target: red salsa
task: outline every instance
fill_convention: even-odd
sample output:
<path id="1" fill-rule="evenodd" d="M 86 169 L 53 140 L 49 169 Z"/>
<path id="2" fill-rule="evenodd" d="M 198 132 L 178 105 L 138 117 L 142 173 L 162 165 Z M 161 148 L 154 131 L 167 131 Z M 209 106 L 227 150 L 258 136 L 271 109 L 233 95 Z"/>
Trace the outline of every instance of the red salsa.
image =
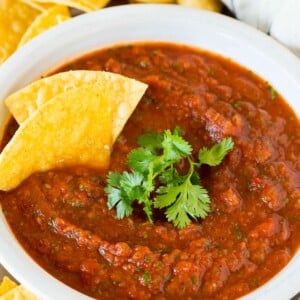
<path id="1" fill-rule="evenodd" d="M 179 230 L 165 220 L 163 214 L 156 213 L 154 225 L 149 223 L 142 211 L 121 220 L 117 220 L 115 211 L 107 209 L 107 197 L 104 191 L 107 171 L 95 171 L 79 167 L 34 174 L 13 191 L 0 193 L 0 198 L 2 209 L 16 237 L 32 257 L 46 270 L 65 283 L 86 294 L 99 299 L 233 299 L 248 293 L 265 283 L 286 265 L 299 248 L 300 240 L 300 161 L 299 157 L 300 130 L 298 117 L 270 85 L 250 71 L 223 57 L 184 46 L 160 43 L 150 43 L 114 47 L 90 54 L 68 64 L 55 72 L 80 69 L 103 70 L 123 74 L 147 83 L 149 88 L 129 120 L 114 146 L 110 169 L 121 172 L 126 169 L 127 154 L 137 146 L 137 138 L 145 132 L 160 132 L 180 126 L 183 131 L 183 136 L 193 147 L 195 153 L 204 146 L 209 147 L 225 137 L 233 137 L 235 146 L 220 165 L 213 168 L 205 167 L 201 169 L 202 184 L 208 190 L 211 200 L 211 212 L 207 218 L 196 220 L 184 229 Z M 8 136 L 16 126 L 12 121 L 6 132 Z M 179 170 L 185 166 L 179 165 Z"/>

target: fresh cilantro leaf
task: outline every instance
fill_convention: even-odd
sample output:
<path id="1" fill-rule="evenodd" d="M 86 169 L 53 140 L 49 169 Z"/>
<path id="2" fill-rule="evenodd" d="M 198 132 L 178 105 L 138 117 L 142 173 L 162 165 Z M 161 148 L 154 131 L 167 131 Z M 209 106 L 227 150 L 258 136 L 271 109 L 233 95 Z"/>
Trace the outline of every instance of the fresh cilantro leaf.
<path id="1" fill-rule="evenodd" d="M 120 182 L 121 176 L 121 174 L 117 172 L 109 172 L 107 179 L 108 184 L 114 186 L 118 186 Z"/>
<path id="2" fill-rule="evenodd" d="M 122 193 L 120 189 L 111 186 L 107 186 L 105 190 L 105 191 L 108 195 L 108 208 L 111 209 L 116 206 L 117 215 L 117 219 L 121 219 L 132 214 L 133 209 L 132 208 L 132 202 L 126 195 Z"/>
<path id="3" fill-rule="evenodd" d="M 190 144 L 182 138 L 180 128 L 176 127 L 173 132 L 167 130 L 162 133 L 151 133 L 141 136 L 138 141 L 140 147 L 131 151 L 128 156 L 128 164 L 130 171 L 125 171 L 121 174 L 116 172 L 109 172 L 107 179 L 107 185 L 105 189 L 108 199 L 107 204 L 109 209 L 115 208 L 117 213 L 117 217 L 121 219 L 132 214 L 133 210 L 132 206 L 134 201 L 138 202 L 141 205 L 150 222 L 152 223 L 152 208 L 165 209 L 165 213 L 168 221 L 173 222 L 175 227 L 183 228 L 190 223 L 192 219 L 201 218 L 205 218 L 210 210 L 210 200 L 206 189 L 201 186 L 199 173 L 195 169 L 200 168 L 201 164 L 207 164 L 213 166 L 220 164 L 223 159 L 226 155 L 233 147 L 233 142 L 231 138 L 228 138 L 208 149 L 204 148 L 199 151 L 199 162 L 195 162 L 192 157 L 192 148 Z M 180 174 L 174 165 L 179 163 L 185 157 L 189 163 L 189 169 L 187 174 Z"/>
<path id="4" fill-rule="evenodd" d="M 191 145 L 180 136 L 176 134 L 172 134 L 170 130 L 166 130 L 164 134 L 164 137 L 162 143 L 164 156 L 166 160 L 173 161 L 177 161 L 181 159 L 190 155 L 192 151 L 192 149 Z"/>
<path id="5" fill-rule="evenodd" d="M 105 191 L 108 195 L 108 208 L 111 209 L 121 200 L 120 190 L 119 189 L 114 187 L 110 185 L 106 187 Z"/>
<path id="6" fill-rule="evenodd" d="M 181 136 L 182 134 L 182 129 L 178 126 L 176 126 L 173 132 L 173 135 Z"/>
<path id="7" fill-rule="evenodd" d="M 125 172 L 121 174 L 114 172 L 109 172 L 107 180 L 108 184 L 105 190 L 108 196 L 108 208 L 111 209 L 116 206 L 117 214 L 117 218 L 121 219 L 132 214 L 133 209 L 132 208 L 132 203 L 140 194 L 141 187 L 140 185 L 142 181 L 142 176 L 136 173 L 132 174 Z"/>
<path id="8" fill-rule="evenodd" d="M 200 185 L 196 185 L 191 183 L 188 183 L 188 188 L 187 186 L 188 194 L 188 200 L 186 203 L 186 210 L 190 216 L 194 217 L 195 218 L 205 218 L 210 210 L 210 199 L 208 195 L 208 193 L 206 189 Z"/>
<path id="9" fill-rule="evenodd" d="M 183 205 L 181 201 L 178 201 L 173 205 L 166 209 L 166 216 L 168 221 L 173 223 L 176 228 L 177 226 L 180 230 L 181 229 L 185 227 L 192 222 L 185 210 Z"/>
<path id="10" fill-rule="evenodd" d="M 161 183 L 165 185 L 171 185 L 175 186 L 180 184 L 185 181 L 185 176 L 180 176 L 175 168 L 170 168 L 166 170 L 160 173 L 162 174 L 159 177 L 160 184 Z"/>
<path id="11" fill-rule="evenodd" d="M 119 187 L 120 187 L 120 182 L 121 174 L 120 174 L 116 172 L 109 172 L 107 179 L 108 184 L 106 188 L 105 187 L 105 191 L 108 195 L 108 205 L 109 209 L 112 209 L 121 199 L 121 195 Z"/>
<path id="12" fill-rule="evenodd" d="M 176 169 L 174 168 L 169 168 L 160 174 L 159 179 L 160 183 L 165 184 L 163 185 L 168 185 L 174 182 L 174 178 L 178 176 L 178 173 Z"/>
<path id="13" fill-rule="evenodd" d="M 179 228 L 183 228 L 191 222 L 191 218 L 195 219 L 199 217 L 203 218 L 206 217 L 209 210 L 209 206 L 210 202 L 207 191 L 202 187 L 200 185 L 192 184 L 191 180 L 191 176 L 186 176 L 185 181 L 181 184 L 177 186 L 168 186 L 159 188 L 157 192 L 158 194 L 155 199 L 154 206 L 157 208 L 166 208 L 166 214 L 168 221 L 172 221 L 175 226 Z"/>
<path id="14" fill-rule="evenodd" d="M 118 219 L 122 219 L 126 216 L 127 217 L 131 215 L 133 211 L 132 204 L 132 202 L 128 202 L 123 199 L 122 201 L 118 202 L 117 206 L 116 207 L 117 213 L 117 217 Z"/>
<path id="15" fill-rule="evenodd" d="M 154 200 L 154 207 L 160 209 L 171 206 L 177 199 L 180 194 L 181 190 L 181 187 L 179 186 L 161 186 L 157 191 L 157 195 Z"/>
<path id="16" fill-rule="evenodd" d="M 234 143 L 231 137 L 222 140 L 221 142 L 214 145 L 209 149 L 205 147 L 200 150 L 199 153 L 198 157 L 199 157 L 200 164 L 206 164 L 210 166 L 216 166 L 220 164 L 229 151 L 233 149 L 234 145 Z"/>
<path id="17" fill-rule="evenodd" d="M 190 178 L 192 184 L 199 184 L 200 180 L 200 178 L 199 174 L 195 171 L 194 171 L 191 176 L 191 180 Z"/>
<path id="18" fill-rule="evenodd" d="M 145 148 L 139 148 L 132 150 L 129 154 L 127 163 L 129 167 L 133 170 L 134 170 L 143 174 L 148 173 L 149 167 L 149 165 L 156 157 L 149 149 Z"/>
<path id="19" fill-rule="evenodd" d="M 130 172 L 125 171 L 121 176 L 119 181 L 120 187 L 121 187 L 128 193 L 126 194 L 130 194 L 132 187 L 136 186 L 140 186 L 143 180 L 143 176 L 140 173 L 136 172 L 128 173 Z"/>
<path id="20" fill-rule="evenodd" d="M 157 156 L 152 153 L 148 148 L 138 148 L 131 151 L 128 156 L 128 161 L 127 163 L 130 168 L 143 174 L 147 174 L 149 171 L 149 164 L 155 160 Z"/>
<path id="21" fill-rule="evenodd" d="M 145 148 L 149 149 L 151 151 L 162 149 L 163 134 L 161 133 L 146 133 L 138 138 L 138 145 Z"/>

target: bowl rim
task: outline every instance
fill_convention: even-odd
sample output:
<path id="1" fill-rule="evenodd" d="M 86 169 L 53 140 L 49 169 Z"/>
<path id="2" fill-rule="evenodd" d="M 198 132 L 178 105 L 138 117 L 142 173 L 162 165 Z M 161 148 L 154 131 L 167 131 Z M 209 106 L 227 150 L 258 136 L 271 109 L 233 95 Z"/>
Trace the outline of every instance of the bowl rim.
<path id="1" fill-rule="evenodd" d="M 164 41 L 191 45 L 200 48 L 219 53 L 226 57 L 231 57 L 240 64 L 247 66 L 274 85 L 289 103 L 299 117 L 300 113 L 300 106 L 295 96 L 300 94 L 300 60 L 288 50 L 266 35 L 241 22 L 226 16 L 210 12 L 172 5 L 154 4 L 131 4 L 112 7 L 76 17 L 47 31 L 31 41 L 9 58 L 0 68 L 0 99 L 4 99 L 9 94 L 28 83 L 55 66 L 62 65 L 65 61 L 99 48 L 117 44 L 147 41 Z M 0 243 L 0 261 L 12 275 L 43 299 L 61 299 L 61 294 L 65 300 L 91 299 L 84 295 L 63 284 L 36 264 L 13 237 L 1 211 L 0 216 L 0 233 L 3 242 Z M 280 300 L 289 298 L 300 291 L 296 281 L 300 276 L 300 269 L 296 267 L 300 262 L 300 251 L 298 251 L 289 264 L 272 279 L 258 289 L 242 298 L 246 300 L 271 298 Z M 106 36 L 103 28 L 109 30 L 115 34 L 114 38 L 106 37 L 105 41 L 89 41 L 93 35 L 101 33 Z M 1 100 L 0 107 L 0 121 L 7 112 Z M 255 60 L 263 60 L 268 68 L 264 69 Z M 197 36 L 197 32 L 208 33 L 207 37 Z M 280 75 L 272 71 L 280 69 Z M 217 39 L 226 42 L 221 45 Z M 85 40 L 86 44 L 76 42 Z M 190 41 L 198 39 L 195 43 Z M 27 59 L 34 56 L 32 60 Z"/>

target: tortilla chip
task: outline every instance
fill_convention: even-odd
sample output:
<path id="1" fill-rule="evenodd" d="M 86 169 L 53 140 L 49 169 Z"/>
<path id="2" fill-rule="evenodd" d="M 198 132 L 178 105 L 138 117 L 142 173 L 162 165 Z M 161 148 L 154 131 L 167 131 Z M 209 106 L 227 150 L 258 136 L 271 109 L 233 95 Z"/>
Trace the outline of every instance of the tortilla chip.
<path id="1" fill-rule="evenodd" d="M 25 3 L 30 6 L 42 12 L 44 12 L 44 11 L 49 9 L 56 4 L 50 3 L 37 3 L 31 0 L 21 0 L 21 2 Z"/>
<path id="2" fill-rule="evenodd" d="M 38 300 L 40 299 L 31 292 L 24 287 L 25 286 L 20 285 L 11 290 L 2 296 L 1 295 L 0 300 Z"/>
<path id="3" fill-rule="evenodd" d="M 170 4 L 175 3 L 175 0 L 129 0 L 131 4 L 132 3 L 147 3 L 152 4 L 150 3 L 157 4 Z"/>
<path id="4" fill-rule="evenodd" d="M 60 94 L 72 89 L 77 88 L 85 84 L 98 84 L 102 90 L 106 92 L 110 100 L 115 105 L 112 105 L 113 131 L 113 142 L 122 130 L 129 117 L 135 108 L 146 89 L 147 85 L 133 79 L 128 78 L 124 76 L 108 72 L 98 71 L 70 71 L 61 73 L 48 77 L 44 78 L 35 82 L 9 96 L 5 101 L 8 108 L 20 125 L 39 107 L 51 99 L 56 95 Z"/>
<path id="5" fill-rule="evenodd" d="M 220 0 L 177 0 L 177 3 L 181 5 L 191 7 L 198 8 L 202 9 L 216 12 L 220 12 L 223 6 Z"/>
<path id="6" fill-rule="evenodd" d="M 0 296 L 2 296 L 8 292 L 18 286 L 17 285 L 17 284 L 9 278 L 6 276 L 4 276 L 0 285 Z"/>
<path id="7" fill-rule="evenodd" d="M 8 7 L 8 0 L 4 0 L 0 1 L 0 10 L 5 9 Z"/>
<path id="8" fill-rule="evenodd" d="M 63 5 L 78 9 L 85 12 L 88 12 L 96 10 L 102 8 L 108 4 L 109 0 L 51 0 L 52 3 L 60 4 Z M 32 0 L 32 2 L 39 3 L 45 3 L 50 1 L 48 0 Z"/>
<path id="9" fill-rule="evenodd" d="M 43 32 L 56 25 L 65 21 L 70 18 L 70 14 L 68 9 L 66 6 L 60 5 L 56 5 L 45 11 L 35 19 L 35 20 L 29 27 L 23 36 L 19 44 L 19 47 L 25 44 L 30 40 Z"/>
<path id="10" fill-rule="evenodd" d="M 92 85 L 88 85 L 60 94 L 49 101 L 42 106 L 21 125 L 11 140 L 4 149 L 0 156 L 0 190 L 9 190 L 17 186 L 26 178 L 34 173 L 67 166 L 78 165 L 82 165 L 95 168 L 107 168 L 109 164 L 111 146 L 112 144 L 112 126 L 111 111 L 108 97 L 97 84 Z"/>
<path id="11" fill-rule="evenodd" d="M 4 140 L 3 142 L 4 137 L 8 124 L 10 121 L 12 117 L 12 116 L 9 112 L 5 117 L 3 122 L 0 127 L 0 151 L 2 150 L 1 148 L 3 145 Z"/>
<path id="12" fill-rule="evenodd" d="M 39 14 L 40 12 L 26 4 L 18 1 L 12 0 L 7 0 L 0 5 L 0 64 L 4 62 L 16 49 L 18 45 L 19 41 L 29 26 L 33 21 Z"/>

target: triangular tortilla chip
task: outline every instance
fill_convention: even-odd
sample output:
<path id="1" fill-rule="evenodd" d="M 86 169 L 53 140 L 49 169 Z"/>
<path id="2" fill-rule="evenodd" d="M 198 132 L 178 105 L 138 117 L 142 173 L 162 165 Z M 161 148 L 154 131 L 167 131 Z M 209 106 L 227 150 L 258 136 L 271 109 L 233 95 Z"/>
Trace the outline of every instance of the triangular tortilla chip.
<path id="1" fill-rule="evenodd" d="M 53 3 L 59 4 L 75 8 L 81 10 L 85 12 L 88 12 L 96 10 L 102 8 L 108 4 L 109 0 L 51 0 L 52 4 Z M 32 0 L 32 2 L 39 3 L 46 3 L 50 1 L 48 0 Z"/>
<path id="2" fill-rule="evenodd" d="M 83 165 L 96 168 L 107 168 L 109 164 L 110 154 L 112 142 L 112 128 L 111 110 L 108 96 L 101 91 L 101 87 L 96 85 L 88 85 L 60 94 L 49 101 L 42 106 L 21 125 L 11 140 L 4 149 L 0 156 L 0 190 L 8 190 L 15 187 L 33 173 L 66 166 L 79 165 Z"/>
<path id="3" fill-rule="evenodd" d="M 220 12 L 222 8 L 223 5 L 221 1 L 219 0 L 177 0 L 177 3 L 180 5 L 197 8 L 207 10 L 216 12 Z"/>
<path id="4" fill-rule="evenodd" d="M 18 47 L 19 47 L 25 44 L 30 40 L 43 32 L 56 25 L 65 21 L 70 18 L 70 15 L 69 10 L 66 6 L 60 5 L 54 5 L 54 6 L 45 11 L 34 20 L 34 21 L 29 27 L 22 37 Z"/>
<path id="5" fill-rule="evenodd" d="M 45 3 L 37 3 L 32 0 L 21 0 L 21 2 L 25 3 L 34 8 L 42 12 L 46 10 L 55 5 L 55 4 L 49 2 Z"/>
<path id="6" fill-rule="evenodd" d="M 2 296 L 8 292 L 18 286 L 17 285 L 17 284 L 9 278 L 6 276 L 4 276 L 0 285 L 0 296 Z"/>
<path id="7" fill-rule="evenodd" d="M 40 299 L 22 285 L 21 285 L 14 288 L 2 296 L 1 295 L 0 300 L 38 300 Z"/>
<path id="8" fill-rule="evenodd" d="M 5 0 L 3 3 L 2 0 L 0 2 L 0 64 L 4 62 L 16 49 L 18 45 L 19 41 L 27 29 L 34 20 L 41 12 L 37 10 L 24 3 L 18 1 L 12 0 Z"/>
<path id="9" fill-rule="evenodd" d="M 147 88 L 147 85 L 138 81 L 114 73 L 99 71 L 70 71 L 60 73 L 34 82 L 22 89 L 9 96 L 5 101 L 8 108 L 20 125 L 23 122 L 39 107 L 57 95 L 64 92 L 81 86 L 85 84 L 99 84 L 110 96 L 110 101 L 115 102 L 112 109 L 113 127 L 113 142 L 119 134 Z"/>

